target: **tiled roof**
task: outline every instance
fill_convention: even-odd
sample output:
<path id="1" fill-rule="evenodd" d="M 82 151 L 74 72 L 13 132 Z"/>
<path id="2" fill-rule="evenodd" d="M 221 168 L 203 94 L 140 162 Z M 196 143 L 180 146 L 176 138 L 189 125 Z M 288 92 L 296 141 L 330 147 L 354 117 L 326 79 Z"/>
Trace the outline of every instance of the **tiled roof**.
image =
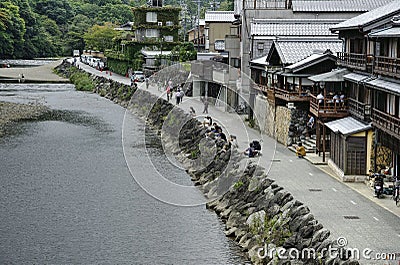
<path id="1" fill-rule="evenodd" d="M 296 71 L 296 69 L 305 67 L 309 65 L 311 63 L 320 61 L 322 58 L 329 56 L 328 54 L 332 55 L 330 54 L 332 53 L 325 53 L 321 51 L 313 54 L 304 59 L 297 62 L 289 66 L 285 67 L 285 69 Z"/>
<path id="2" fill-rule="evenodd" d="M 328 0 L 330 1 L 324 0 L 292 0 L 293 12 L 366 12 L 387 4 L 394 0 Z"/>
<path id="3" fill-rule="evenodd" d="M 331 36 L 335 35 L 328 29 L 333 26 L 343 21 L 344 20 L 311 20 L 307 19 L 303 20 L 293 19 L 283 19 L 279 20 L 275 19 L 267 20 L 269 19 L 254 19 L 251 24 L 251 35 L 287 36 Z"/>
<path id="4" fill-rule="evenodd" d="M 344 75 L 344 79 L 347 80 L 354 82 L 359 82 L 367 79 L 371 77 L 370 76 L 361 74 L 353 73 L 348 73 L 350 74 Z"/>
<path id="5" fill-rule="evenodd" d="M 235 20 L 234 15 L 234 11 L 206 11 L 205 16 L 205 22 L 232 22 Z"/>
<path id="6" fill-rule="evenodd" d="M 389 4 L 380 7 L 368 12 L 362 14 L 340 23 L 332 27 L 331 30 L 337 30 L 344 29 L 357 28 L 365 26 L 378 20 L 381 18 L 389 16 L 393 16 L 400 13 L 400 0 L 391 0 Z"/>
<path id="7" fill-rule="evenodd" d="M 365 84 L 369 85 L 377 89 L 393 93 L 398 94 L 400 94 L 400 83 L 397 83 L 386 80 L 379 78 L 365 82 Z"/>
<path id="8" fill-rule="evenodd" d="M 395 27 L 387 29 L 377 32 L 375 32 L 368 34 L 370 37 L 400 37 L 400 27 Z"/>
<path id="9" fill-rule="evenodd" d="M 263 57 L 258 58 L 251 61 L 250 63 L 262 65 L 268 65 L 267 58 L 267 56 L 263 56 Z"/>
<path id="10" fill-rule="evenodd" d="M 369 124 L 365 124 L 351 117 L 348 117 L 336 120 L 326 123 L 325 125 L 334 132 L 339 132 L 344 135 L 348 135 L 363 131 L 365 131 L 372 128 L 373 127 Z"/>
<path id="11" fill-rule="evenodd" d="M 343 76 L 349 73 L 349 70 L 348 70 L 344 68 L 340 69 L 336 69 L 332 71 L 316 75 L 307 78 L 314 82 L 340 82 L 344 81 L 344 80 Z"/>
<path id="12" fill-rule="evenodd" d="M 342 45 L 341 41 L 337 40 L 333 41 L 326 41 L 316 40 L 314 41 L 274 41 L 275 48 L 277 51 L 283 64 L 292 64 L 300 61 L 304 59 L 313 54 L 315 50 L 321 50 L 325 51 L 325 50 L 329 49 L 334 55 L 342 50 Z"/>

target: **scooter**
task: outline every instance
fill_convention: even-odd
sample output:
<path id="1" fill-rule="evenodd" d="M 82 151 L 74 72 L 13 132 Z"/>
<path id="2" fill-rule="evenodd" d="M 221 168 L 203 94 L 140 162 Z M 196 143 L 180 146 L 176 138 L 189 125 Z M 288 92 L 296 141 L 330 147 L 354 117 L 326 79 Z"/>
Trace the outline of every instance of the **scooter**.
<path id="1" fill-rule="evenodd" d="M 382 174 L 376 173 L 372 176 L 374 176 L 374 191 L 375 197 L 380 198 L 383 196 L 383 178 Z"/>

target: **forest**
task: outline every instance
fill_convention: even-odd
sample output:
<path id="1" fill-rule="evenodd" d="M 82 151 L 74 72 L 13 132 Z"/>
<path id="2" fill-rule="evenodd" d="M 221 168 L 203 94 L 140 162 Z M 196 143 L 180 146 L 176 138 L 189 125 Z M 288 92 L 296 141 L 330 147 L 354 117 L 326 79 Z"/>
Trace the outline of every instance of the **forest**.
<path id="1" fill-rule="evenodd" d="M 123 24 L 129 21 L 134 21 L 132 7 L 145 5 L 147 0 L 1 0 L 0 5 L 0 59 L 17 59 L 43 58 L 63 56 L 71 56 L 74 49 L 84 50 L 89 47 L 95 47 L 100 50 L 112 49 L 113 40 L 119 33 L 113 30 L 115 26 Z M 182 19 L 186 23 L 197 14 L 197 2 L 192 0 L 164 0 L 164 5 L 179 6 L 183 7 Z M 200 13 L 203 17 L 205 10 L 233 10 L 233 0 L 200 0 Z"/>

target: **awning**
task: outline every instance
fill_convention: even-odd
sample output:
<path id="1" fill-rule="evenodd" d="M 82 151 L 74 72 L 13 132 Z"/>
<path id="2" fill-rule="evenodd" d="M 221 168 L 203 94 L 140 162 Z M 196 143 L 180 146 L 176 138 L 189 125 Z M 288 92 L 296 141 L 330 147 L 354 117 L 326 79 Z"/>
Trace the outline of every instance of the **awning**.
<path id="1" fill-rule="evenodd" d="M 307 79 L 309 79 L 314 82 L 343 82 L 344 80 L 343 76 L 350 73 L 347 69 L 338 69 L 340 70 L 336 70 L 329 72 L 317 75 L 311 76 Z"/>
<path id="2" fill-rule="evenodd" d="M 382 78 L 379 78 L 365 82 L 365 84 L 373 87 L 377 89 L 392 93 L 399 94 L 400 94 L 400 83 L 393 82 L 386 80 L 380 79 Z"/>
<path id="3" fill-rule="evenodd" d="M 355 82 L 359 82 L 368 78 L 369 78 L 369 76 L 355 73 L 351 73 L 343 76 L 344 80 L 352 81 Z"/>
<path id="4" fill-rule="evenodd" d="M 360 132 L 372 129 L 372 126 L 369 124 L 365 124 L 351 117 L 347 117 L 341 119 L 335 120 L 324 124 L 329 128 L 329 129 L 336 133 L 340 133 L 346 136 L 349 135 Z"/>

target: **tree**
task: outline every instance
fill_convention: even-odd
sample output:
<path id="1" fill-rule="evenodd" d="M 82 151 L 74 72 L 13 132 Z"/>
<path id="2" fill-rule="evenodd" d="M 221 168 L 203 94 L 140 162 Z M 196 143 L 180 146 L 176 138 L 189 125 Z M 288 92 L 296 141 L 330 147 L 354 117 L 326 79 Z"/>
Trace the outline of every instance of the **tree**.
<path id="1" fill-rule="evenodd" d="M 171 54 L 174 58 L 175 57 L 179 58 L 179 61 L 182 62 L 195 60 L 197 56 L 197 53 L 192 42 L 186 42 L 176 46 L 172 49 Z"/>
<path id="2" fill-rule="evenodd" d="M 113 46 L 113 39 L 119 35 L 120 34 L 118 31 L 114 30 L 114 26 L 110 23 L 105 23 L 105 26 L 95 25 L 88 30 L 88 31 L 84 36 L 85 43 L 87 48 L 97 50 L 104 51 L 107 49 L 111 49 Z"/>
<path id="3" fill-rule="evenodd" d="M 14 58 L 18 56 L 15 52 L 18 48 L 18 47 L 22 46 L 24 40 L 23 37 L 26 30 L 25 25 L 25 21 L 20 17 L 19 12 L 19 7 L 8 1 L 0 3 L 0 8 L 4 14 L 4 27 L 0 31 L 0 57 L 7 58 Z"/>
<path id="4" fill-rule="evenodd" d="M 58 24 L 56 25 L 65 25 L 71 17 L 73 17 L 72 9 L 68 1 L 56 0 L 35 0 L 37 1 L 33 1 L 34 5 L 34 10 L 39 14 L 44 15 L 53 20 Z"/>
<path id="5" fill-rule="evenodd" d="M 110 22 L 114 24 L 123 24 L 129 21 L 133 21 L 133 12 L 132 12 L 130 7 L 126 5 L 118 4 L 119 5 L 106 4 L 100 8 L 100 10 L 97 16 L 97 21 L 108 22 Z"/>
<path id="6" fill-rule="evenodd" d="M 6 26 L 5 27 L 7 20 L 9 20 L 9 18 L 8 14 L 5 9 L 6 8 L 0 8 L 0 28 L 1 30 L 5 30 Z"/>

